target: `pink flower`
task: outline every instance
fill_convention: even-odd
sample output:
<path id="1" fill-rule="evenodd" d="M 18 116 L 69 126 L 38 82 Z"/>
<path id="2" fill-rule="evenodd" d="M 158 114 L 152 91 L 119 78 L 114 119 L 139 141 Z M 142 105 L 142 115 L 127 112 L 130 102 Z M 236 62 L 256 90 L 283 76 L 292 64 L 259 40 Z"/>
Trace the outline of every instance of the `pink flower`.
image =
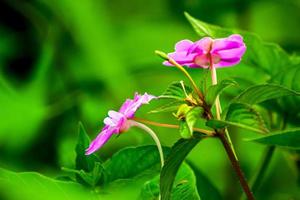
<path id="1" fill-rule="evenodd" d="M 202 38 L 202 39 L 193 43 L 192 41 L 188 40 L 183 40 L 179 42 L 175 45 L 175 52 L 167 54 L 169 58 L 171 58 L 181 65 L 185 65 L 192 68 L 208 68 L 211 61 L 214 67 L 225 67 L 232 66 L 239 63 L 241 60 L 241 58 L 246 50 L 246 47 L 241 36 L 237 34 L 234 34 L 226 38 L 214 39 L 208 37 Z M 166 60 L 163 64 L 169 66 L 173 65 Z"/>
<path id="2" fill-rule="evenodd" d="M 108 113 L 108 117 L 105 118 L 104 121 L 105 126 L 95 139 L 91 142 L 90 146 L 86 149 L 86 155 L 90 155 L 91 154 L 103 146 L 110 138 L 113 134 L 119 134 L 129 129 L 131 125 L 128 121 L 128 120 L 133 118 L 135 113 L 139 107 L 143 104 L 145 104 L 149 103 L 152 99 L 156 98 L 155 96 L 145 93 L 144 95 L 140 95 L 136 93 L 133 100 L 129 99 L 126 100 L 123 104 L 118 112 L 111 110 Z"/>

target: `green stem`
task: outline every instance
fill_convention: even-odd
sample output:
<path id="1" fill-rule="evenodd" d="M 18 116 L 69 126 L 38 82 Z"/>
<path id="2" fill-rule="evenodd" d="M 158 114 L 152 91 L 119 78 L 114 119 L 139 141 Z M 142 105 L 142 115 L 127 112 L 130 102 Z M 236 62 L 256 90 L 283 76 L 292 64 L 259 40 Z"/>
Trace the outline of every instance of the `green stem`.
<path id="1" fill-rule="evenodd" d="M 210 66 L 212 81 L 212 85 L 216 85 L 217 83 L 217 76 L 216 69 L 213 65 L 211 58 L 210 60 Z M 219 94 L 216 98 L 215 102 L 216 112 L 216 116 L 218 120 L 221 120 L 221 114 L 222 110 L 219 98 Z M 226 127 L 225 129 L 225 133 L 226 137 L 236 159 L 238 160 L 238 158 L 235 151 L 233 144 L 228 131 Z"/>
<path id="2" fill-rule="evenodd" d="M 195 91 L 199 97 L 202 102 L 204 102 L 204 97 L 203 95 L 190 75 L 184 68 L 185 67 L 183 67 L 174 60 L 172 58 L 168 58 L 168 61 L 176 67 L 181 71 L 182 71 L 184 75 L 188 78 L 192 85 Z"/>

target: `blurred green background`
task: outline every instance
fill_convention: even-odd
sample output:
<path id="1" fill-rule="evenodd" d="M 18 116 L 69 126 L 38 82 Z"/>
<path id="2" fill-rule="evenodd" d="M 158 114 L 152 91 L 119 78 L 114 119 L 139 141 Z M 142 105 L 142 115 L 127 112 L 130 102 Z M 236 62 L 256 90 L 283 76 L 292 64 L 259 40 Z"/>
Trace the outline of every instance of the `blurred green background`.
<path id="1" fill-rule="evenodd" d="M 135 0 L 51 0 L 2 0 L 0 4 L 0 167 L 18 171 L 36 171 L 51 176 L 61 173 L 60 166 L 70 167 L 74 166 L 75 148 L 78 124 L 81 120 L 93 139 L 102 127 L 102 121 L 108 110 L 113 109 L 117 110 L 126 98 L 132 98 L 135 91 L 146 92 L 156 95 L 160 95 L 170 82 L 184 79 L 176 69 L 161 66 L 161 59 L 154 55 L 154 50 L 158 49 L 168 52 L 172 51 L 176 42 L 185 38 L 193 40 L 199 39 L 183 16 L 184 10 L 203 21 L 226 27 L 242 29 L 257 33 L 265 40 L 277 43 L 290 53 L 298 54 L 300 50 L 300 0 L 294 0 L 156 0 L 149 1 Z M 222 192 L 229 200 L 232 192 L 237 190 L 237 183 L 226 156 L 218 141 L 207 140 L 193 150 L 189 158 L 191 163 L 206 174 Z M 283 152 L 277 152 L 259 195 L 263 199 L 267 197 L 271 199 L 288 199 L 290 194 L 298 190 L 296 183 L 297 172 L 294 165 L 285 161 L 288 155 Z M 151 139 L 140 131 L 133 129 L 117 139 L 113 139 L 98 152 L 105 160 L 122 147 L 153 143 Z M 234 140 L 241 158 L 242 165 L 248 177 L 254 174 L 264 146 L 244 142 L 234 135 Z M 177 123 L 170 114 L 146 114 L 159 103 L 155 102 L 151 105 L 146 106 L 138 112 L 136 116 L 163 122 Z M 177 131 L 154 127 L 164 145 L 171 146 L 179 137 Z M 233 69 L 222 69 L 220 73 L 229 76 Z M 195 78 L 198 74 L 196 70 L 189 70 Z M 273 175 L 279 173 L 285 176 Z M 276 188 L 275 194 L 272 188 Z"/>

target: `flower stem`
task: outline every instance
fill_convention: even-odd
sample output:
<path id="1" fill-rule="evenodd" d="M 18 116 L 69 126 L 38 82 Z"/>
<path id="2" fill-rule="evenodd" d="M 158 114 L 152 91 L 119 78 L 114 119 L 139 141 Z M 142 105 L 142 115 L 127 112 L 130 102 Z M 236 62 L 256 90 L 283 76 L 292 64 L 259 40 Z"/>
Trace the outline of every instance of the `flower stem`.
<path id="1" fill-rule="evenodd" d="M 164 157 L 162 147 L 160 142 L 157 136 L 154 131 L 147 126 L 142 123 L 140 123 L 134 120 L 129 120 L 128 123 L 130 123 L 131 126 L 135 126 L 140 128 L 147 132 L 152 138 L 155 142 L 158 149 L 159 154 L 160 156 L 161 168 L 163 168 L 164 164 Z"/>
<path id="2" fill-rule="evenodd" d="M 188 78 L 192 85 L 195 91 L 199 97 L 202 102 L 204 102 L 204 97 L 203 95 L 190 75 L 184 68 L 184 67 L 179 64 L 174 60 L 172 58 L 168 58 L 168 61 L 176 67 L 181 71 L 182 71 L 187 78 Z"/>
<path id="3" fill-rule="evenodd" d="M 169 124 L 164 123 L 160 123 L 156 122 L 143 119 L 134 117 L 134 120 L 139 122 L 143 122 L 142 123 L 151 125 L 156 126 L 168 128 L 179 129 L 179 125 Z M 209 136 L 214 136 L 214 132 L 209 130 L 198 128 L 193 128 L 193 131 L 205 134 Z"/>
<path id="4" fill-rule="evenodd" d="M 219 121 L 221 118 L 221 114 L 222 110 L 220 102 L 219 95 L 216 98 L 215 102 L 216 112 L 216 116 Z M 216 85 L 217 83 L 217 76 L 216 69 L 213 65 L 211 59 L 210 63 L 211 61 L 210 69 L 211 71 L 212 85 Z M 227 138 L 231 148 L 232 148 L 232 150 L 236 159 L 238 160 L 238 158 L 237 156 L 232 142 L 228 131 L 226 127 L 225 130 L 225 134 Z"/>
<path id="5" fill-rule="evenodd" d="M 231 162 L 232 166 L 238 177 L 241 185 L 248 199 L 249 200 L 253 200 L 255 199 L 253 194 L 242 171 L 236 154 L 227 129 L 225 127 L 224 133 L 220 132 L 217 134 L 221 141 Z M 210 66 L 212 81 L 212 85 L 216 85 L 217 83 L 217 76 L 216 69 L 213 65 L 212 59 L 210 56 Z M 217 96 L 216 99 L 215 103 L 216 109 L 216 116 L 219 121 L 221 118 L 221 113 L 222 111 L 219 96 Z"/>
<path id="6" fill-rule="evenodd" d="M 235 172 L 237 175 L 239 179 L 241 185 L 248 199 L 249 200 L 255 200 L 254 196 L 250 189 L 245 177 L 242 171 L 238 160 L 237 160 L 235 155 L 229 143 L 227 138 L 226 138 L 224 133 L 219 133 L 218 136 L 220 139 L 223 145 L 230 160 Z"/>

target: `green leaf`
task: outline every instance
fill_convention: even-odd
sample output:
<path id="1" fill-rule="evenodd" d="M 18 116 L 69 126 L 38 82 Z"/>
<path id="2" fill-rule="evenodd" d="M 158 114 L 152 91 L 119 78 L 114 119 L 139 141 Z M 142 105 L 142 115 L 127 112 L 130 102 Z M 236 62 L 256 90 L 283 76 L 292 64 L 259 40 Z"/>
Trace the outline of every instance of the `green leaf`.
<path id="1" fill-rule="evenodd" d="M 183 101 L 186 97 L 186 93 L 188 95 L 192 93 L 192 88 L 184 84 L 182 80 L 181 82 L 174 82 L 168 86 L 168 87 L 164 93 L 160 96 L 158 97 L 162 98 L 166 98 L 179 100 Z"/>
<path id="2" fill-rule="evenodd" d="M 61 181 L 49 178 L 38 173 L 32 172 L 25 172 L 19 173 L 8 171 L 9 170 L 0 169 L 0 186 L 1 194 L 8 198 L 6 199 L 10 199 L 34 200 L 41 200 L 39 199 L 48 200 L 63 200 L 67 199 L 78 200 L 86 199 L 87 200 L 91 200 L 97 198 L 97 196 L 89 191 L 79 184 L 74 182 L 68 181 Z"/>
<path id="3" fill-rule="evenodd" d="M 194 107 L 188 106 L 185 104 L 184 104 L 179 108 L 183 108 L 181 109 L 179 109 L 176 115 L 177 118 L 181 120 L 180 122 L 180 126 L 179 131 L 182 137 L 186 139 L 191 138 L 193 134 L 193 128 L 196 123 L 201 117 L 203 113 L 203 108 L 201 107 Z"/>
<path id="4" fill-rule="evenodd" d="M 271 145 L 275 145 L 281 147 L 292 149 L 300 149 L 300 129 L 298 128 L 296 129 L 295 129 L 280 131 L 271 133 L 265 136 L 260 137 L 252 139 L 247 139 L 247 141 L 252 141 L 257 142 L 262 144 Z"/>
<path id="5" fill-rule="evenodd" d="M 184 163 L 183 163 L 181 167 L 179 169 L 174 182 L 174 186 L 172 190 L 172 199 L 175 200 L 182 200 L 186 199 L 189 200 L 193 200 L 200 199 L 199 195 L 197 191 L 196 183 L 196 179 L 193 171 L 188 164 Z M 149 181 L 145 183 L 142 189 L 140 197 L 141 200 L 150 200 L 157 199 L 159 196 L 159 176 L 156 176 L 156 177 Z"/>
<path id="6" fill-rule="evenodd" d="M 209 127 L 216 129 L 224 128 L 228 126 L 233 126 L 245 129 L 259 133 L 266 133 L 260 130 L 261 129 L 254 128 L 250 126 L 245 125 L 240 123 L 227 121 L 223 120 L 208 120 L 206 124 Z"/>
<path id="7" fill-rule="evenodd" d="M 77 181 L 81 183 L 86 184 L 86 183 L 91 186 L 95 186 L 100 179 L 102 175 L 103 170 L 100 159 L 94 154 L 90 155 L 89 156 L 85 155 L 85 150 L 88 148 L 90 141 L 89 137 L 86 132 L 81 122 L 80 121 L 79 126 L 78 141 L 76 147 L 76 168 L 75 173 L 77 170 L 76 177 Z"/>
<path id="8" fill-rule="evenodd" d="M 233 101 L 236 102 L 246 103 L 251 105 L 260 103 L 269 100 L 286 96 L 292 95 L 299 96 L 300 92 L 297 92 L 293 90 L 287 88 L 280 85 L 272 84 L 260 84 L 262 85 L 257 85 L 249 87 L 236 97 Z"/>
<path id="9" fill-rule="evenodd" d="M 170 102 L 159 107 L 155 109 L 150 111 L 149 113 L 154 113 L 169 112 L 173 112 L 177 111 L 179 107 L 182 103 L 182 101 L 175 100 L 175 101 Z"/>
<path id="10" fill-rule="evenodd" d="M 189 164 L 194 172 L 196 177 L 197 186 L 198 192 L 201 198 L 201 199 L 208 200 L 221 200 L 223 199 L 221 194 L 220 193 L 220 192 L 216 187 L 209 179 L 199 168 L 199 167 L 194 166 L 193 164 L 189 162 L 188 164 Z"/>
<path id="11" fill-rule="evenodd" d="M 77 170 L 81 170 L 81 169 L 86 171 L 89 172 L 93 170 L 95 163 L 95 162 L 100 161 L 98 157 L 94 154 L 90 155 L 89 156 L 85 155 L 85 151 L 88 147 L 90 143 L 90 141 L 89 137 L 86 132 L 82 123 L 80 122 L 79 121 L 78 140 L 76 147 L 76 168 Z"/>
<path id="12" fill-rule="evenodd" d="M 227 88 L 231 86 L 237 85 L 237 83 L 235 81 L 231 80 L 222 80 L 221 82 L 216 85 L 213 85 L 209 87 L 206 95 L 205 96 L 206 101 L 209 106 L 212 106 L 214 103 L 218 95 L 219 95 Z"/>
<path id="13" fill-rule="evenodd" d="M 179 128 L 179 132 L 182 138 L 188 139 L 192 137 L 193 134 L 192 133 L 190 130 L 188 125 L 186 121 L 180 121 Z"/>
<path id="14" fill-rule="evenodd" d="M 171 149 L 169 155 L 166 160 L 160 176 L 160 188 L 162 200 L 170 200 L 171 198 L 171 193 L 176 175 L 179 168 L 190 151 L 197 145 L 200 140 L 204 138 L 204 135 L 195 133 L 193 138 L 189 139 L 181 139 L 176 142 Z"/>
<path id="15" fill-rule="evenodd" d="M 259 112 L 258 112 L 250 105 L 242 103 L 233 103 L 229 105 L 229 106 L 226 113 L 225 120 L 215 120 L 215 119 L 207 121 L 206 125 L 212 128 L 218 129 L 223 128 L 227 126 L 233 126 L 245 129 L 264 134 L 265 133 L 269 132 L 262 117 Z"/>
<path id="16" fill-rule="evenodd" d="M 76 174 L 76 178 L 78 182 L 83 184 L 86 185 L 94 187 L 96 186 L 102 177 L 105 172 L 103 167 L 101 163 L 97 162 L 95 162 L 95 165 L 92 171 L 91 172 L 87 172 L 83 170 L 70 169 L 68 168 L 62 167 L 62 170 L 68 172 L 74 173 Z"/>
<path id="17" fill-rule="evenodd" d="M 201 117 L 203 113 L 203 108 L 201 107 L 195 107 L 188 112 L 187 113 L 185 117 L 185 120 L 189 129 L 189 131 L 192 135 L 194 126 L 196 123 Z"/>
<path id="18" fill-rule="evenodd" d="M 107 183 L 119 179 L 125 179 L 132 178 L 154 167 L 159 168 L 160 166 L 160 157 L 156 145 L 146 145 L 148 146 L 132 147 L 125 148 L 114 154 L 109 160 L 104 163 L 104 167 L 106 172 L 105 183 Z"/>

